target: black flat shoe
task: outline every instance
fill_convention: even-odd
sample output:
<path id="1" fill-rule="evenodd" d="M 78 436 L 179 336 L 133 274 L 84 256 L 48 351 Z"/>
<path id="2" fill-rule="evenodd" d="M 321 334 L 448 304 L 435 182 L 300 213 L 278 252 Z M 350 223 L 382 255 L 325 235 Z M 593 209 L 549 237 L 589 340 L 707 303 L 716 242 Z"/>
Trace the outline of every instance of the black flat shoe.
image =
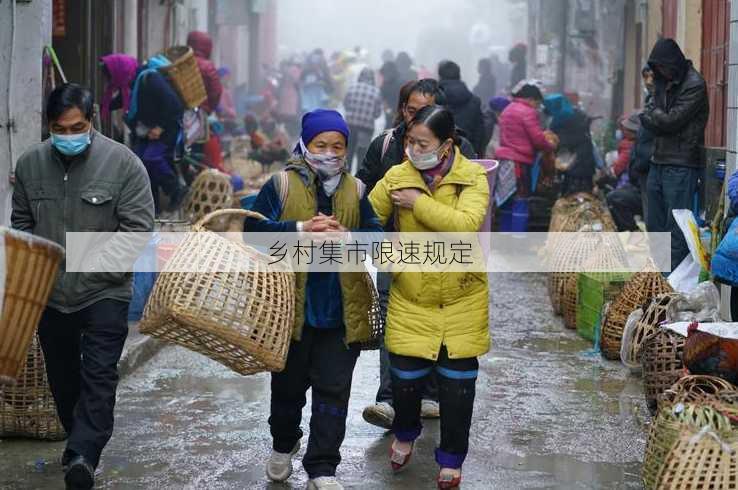
<path id="1" fill-rule="evenodd" d="M 65 473 L 66 490 L 91 490 L 94 486 L 94 469 L 83 456 L 77 456 L 70 461 Z"/>

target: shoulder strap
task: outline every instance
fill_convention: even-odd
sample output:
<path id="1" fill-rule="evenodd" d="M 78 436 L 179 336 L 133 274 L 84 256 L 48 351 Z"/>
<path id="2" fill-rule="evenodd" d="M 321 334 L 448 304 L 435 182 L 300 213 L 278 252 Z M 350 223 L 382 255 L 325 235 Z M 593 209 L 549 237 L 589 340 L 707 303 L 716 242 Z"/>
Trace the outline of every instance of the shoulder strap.
<path id="1" fill-rule="evenodd" d="M 390 129 L 386 131 L 385 130 L 384 137 L 381 155 L 381 159 L 385 159 L 384 158 L 388 150 L 394 133 L 394 129 Z"/>
<path id="2" fill-rule="evenodd" d="M 287 171 L 281 171 L 275 174 L 274 183 L 281 205 L 283 209 L 287 200 L 289 188 L 289 179 Z"/>
<path id="3" fill-rule="evenodd" d="M 366 190 L 366 185 L 358 178 L 354 177 L 357 193 L 360 201 L 364 196 L 364 194 Z"/>

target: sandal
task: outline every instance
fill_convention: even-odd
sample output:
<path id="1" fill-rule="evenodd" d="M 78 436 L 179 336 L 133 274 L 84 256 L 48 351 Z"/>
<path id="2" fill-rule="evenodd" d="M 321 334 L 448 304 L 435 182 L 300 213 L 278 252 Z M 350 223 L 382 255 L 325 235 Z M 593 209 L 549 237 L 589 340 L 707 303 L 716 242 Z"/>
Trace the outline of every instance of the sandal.
<path id="1" fill-rule="evenodd" d="M 458 489 L 461 483 L 461 475 L 460 470 L 458 476 L 448 472 L 444 472 L 444 470 L 452 470 L 450 469 L 442 468 L 437 479 L 438 489 L 443 490 L 454 489 Z"/>
<path id="2" fill-rule="evenodd" d="M 397 440 L 395 439 L 391 445 L 389 450 L 390 454 L 390 461 L 393 471 L 396 473 L 402 470 L 409 462 L 411 458 L 414 445 L 414 441 L 411 445 L 410 451 L 407 453 L 403 453 L 395 450 L 395 443 Z"/>

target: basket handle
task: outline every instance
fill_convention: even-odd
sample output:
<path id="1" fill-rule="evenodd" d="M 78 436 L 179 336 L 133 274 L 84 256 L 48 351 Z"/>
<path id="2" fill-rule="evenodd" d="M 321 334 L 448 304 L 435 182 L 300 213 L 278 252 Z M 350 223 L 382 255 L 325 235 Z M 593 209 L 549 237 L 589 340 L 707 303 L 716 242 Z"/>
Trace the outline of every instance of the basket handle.
<path id="1" fill-rule="evenodd" d="M 245 217 L 248 217 L 260 220 L 266 220 L 267 218 L 263 215 L 257 212 L 241 209 L 220 209 L 222 210 L 217 210 L 208 214 L 199 220 L 193 227 L 193 231 L 200 231 L 205 228 L 205 225 L 214 219 L 221 216 L 228 215 L 237 215 Z"/>

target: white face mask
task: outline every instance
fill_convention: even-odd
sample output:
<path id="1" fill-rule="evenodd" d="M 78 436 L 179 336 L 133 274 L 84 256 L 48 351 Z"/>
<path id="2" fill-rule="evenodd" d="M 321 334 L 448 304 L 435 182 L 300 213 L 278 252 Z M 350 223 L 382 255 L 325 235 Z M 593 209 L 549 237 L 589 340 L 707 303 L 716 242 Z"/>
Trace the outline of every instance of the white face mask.
<path id="1" fill-rule="evenodd" d="M 415 168 L 421 171 L 430 169 L 436 167 L 440 162 L 438 152 L 443 145 L 441 145 L 436 149 L 423 154 L 416 154 L 412 151 L 412 147 L 408 145 L 406 148 L 406 155 Z"/>
<path id="2" fill-rule="evenodd" d="M 344 169 L 345 163 L 345 157 L 338 156 L 333 153 L 319 154 L 309 152 L 301 139 L 300 144 L 306 161 L 318 174 L 321 179 L 327 179 L 336 176 Z"/>

